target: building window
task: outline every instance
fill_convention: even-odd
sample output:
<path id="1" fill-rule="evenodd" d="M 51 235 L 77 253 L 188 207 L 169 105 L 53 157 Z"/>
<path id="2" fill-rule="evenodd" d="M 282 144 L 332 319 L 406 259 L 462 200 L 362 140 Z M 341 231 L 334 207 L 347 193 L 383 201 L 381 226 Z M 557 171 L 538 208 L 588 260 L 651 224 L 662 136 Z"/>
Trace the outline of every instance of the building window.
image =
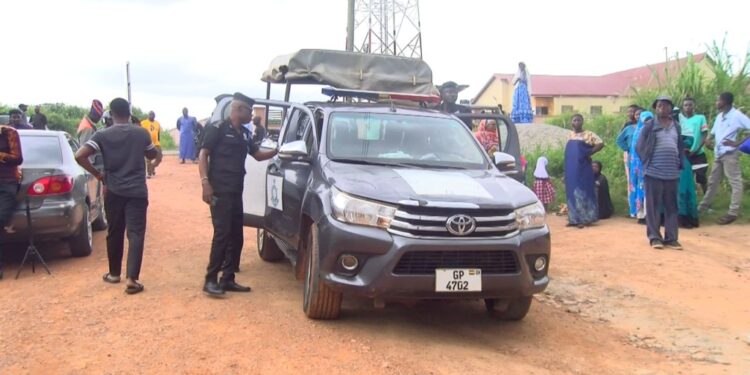
<path id="1" fill-rule="evenodd" d="M 549 115 L 549 111 L 548 107 L 544 106 L 540 106 L 542 107 L 536 107 L 536 115 L 539 116 L 547 116 Z"/>
<path id="2" fill-rule="evenodd" d="M 602 113 L 602 106 L 591 106 L 590 109 L 590 114 L 594 116 L 603 114 Z"/>
<path id="3" fill-rule="evenodd" d="M 574 110 L 573 106 L 569 105 L 562 105 L 561 108 L 561 112 L 564 113 L 572 113 Z"/>

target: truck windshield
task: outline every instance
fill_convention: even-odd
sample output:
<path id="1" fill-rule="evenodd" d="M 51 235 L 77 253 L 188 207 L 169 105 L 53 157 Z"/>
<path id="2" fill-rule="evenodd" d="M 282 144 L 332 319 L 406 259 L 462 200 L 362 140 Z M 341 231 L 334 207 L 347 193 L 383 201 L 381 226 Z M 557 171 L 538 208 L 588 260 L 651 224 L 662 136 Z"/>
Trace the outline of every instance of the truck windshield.
<path id="1" fill-rule="evenodd" d="M 487 168 L 487 161 L 481 149 L 463 124 L 453 119 L 392 114 L 370 113 L 353 113 L 339 112 L 332 115 L 329 120 L 328 133 L 328 153 L 332 160 L 358 162 L 368 162 L 380 164 L 409 165 L 443 168 L 482 169 Z"/>

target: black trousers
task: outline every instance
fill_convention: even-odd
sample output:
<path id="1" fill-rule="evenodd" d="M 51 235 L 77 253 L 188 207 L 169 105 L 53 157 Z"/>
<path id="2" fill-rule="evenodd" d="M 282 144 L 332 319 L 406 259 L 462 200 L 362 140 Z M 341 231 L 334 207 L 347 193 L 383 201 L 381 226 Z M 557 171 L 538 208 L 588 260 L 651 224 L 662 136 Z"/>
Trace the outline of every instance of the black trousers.
<path id="1" fill-rule="evenodd" d="M 148 198 L 135 198 L 123 196 L 107 191 L 105 197 L 105 207 L 107 219 L 109 223 L 107 239 L 107 251 L 109 263 L 109 273 L 114 276 L 120 276 L 124 249 L 124 238 L 126 229 L 129 244 L 127 262 L 126 276 L 134 280 L 138 280 L 142 264 L 144 248 L 148 202 Z"/>
<path id="2" fill-rule="evenodd" d="M 707 177 L 707 173 L 708 165 L 699 169 L 693 171 L 697 182 L 701 187 L 704 194 L 706 193 L 708 180 Z M 699 155 L 694 155 L 689 158 L 691 165 L 708 164 L 707 158 L 705 154 Z"/>
<path id="3" fill-rule="evenodd" d="M 17 198 L 18 184 L 14 182 L 12 183 L 0 183 L 0 238 L 5 232 L 4 228 L 8 223 L 12 217 L 18 202 Z M 3 245 L 0 245 L 0 272 L 3 268 Z"/>
<path id="4" fill-rule="evenodd" d="M 647 176 L 645 176 L 644 187 L 645 192 L 646 208 L 647 234 L 649 240 L 659 240 L 666 243 L 672 242 L 678 240 L 678 180 L 663 180 Z M 663 238 L 661 234 L 661 214 L 664 213 L 664 221 L 665 233 Z"/>
<path id="5" fill-rule="evenodd" d="M 214 229 L 214 233 L 212 241 L 209 263 L 206 276 L 206 281 L 216 281 L 220 271 L 222 272 L 221 281 L 226 282 L 234 281 L 235 275 L 234 270 L 238 267 L 244 240 L 243 233 L 243 206 L 241 193 L 223 193 L 212 196 L 211 207 L 212 222 Z"/>

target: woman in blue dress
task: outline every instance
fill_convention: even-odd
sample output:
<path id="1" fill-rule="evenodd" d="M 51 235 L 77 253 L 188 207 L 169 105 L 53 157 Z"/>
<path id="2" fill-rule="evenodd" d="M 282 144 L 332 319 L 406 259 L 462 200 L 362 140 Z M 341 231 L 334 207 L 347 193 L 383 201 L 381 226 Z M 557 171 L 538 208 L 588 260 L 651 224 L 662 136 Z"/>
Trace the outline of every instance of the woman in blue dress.
<path id="1" fill-rule="evenodd" d="M 653 121 L 654 116 L 651 112 L 639 110 L 641 114 L 636 113 L 638 120 L 636 127 L 631 137 L 630 145 L 630 149 L 628 153 L 629 161 L 629 198 L 630 216 L 638 219 L 638 223 L 645 224 L 646 210 L 645 208 L 644 171 L 642 163 L 636 151 L 636 145 L 640 134 L 646 122 Z"/>
<path id="2" fill-rule="evenodd" d="M 590 131 L 583 131 L 583 116 L 577 113 L 572 119 L 573 130 L 565 147 L 565 166 L 564 170 L 568 212 L 568 226 L 575 226 L 581 229 L 599 220 L 599 213 L 595 188 L 595 178 L 592 166 L 591 156 L 603 149 L 604 144 L 600 137 Z"/>
<path id="3" fill-rule="evenodd" d="M 513 98 L 511 117 L 512 121 L 517 124 L 524 123 L 533 123 L 533 114 L 530 97 L 531 91 L 531 78 L 527 68 L 523 62 L 520 62 L 518 70 L 514 77 L 512 82 L 515 87 Z"/>
<path id="4" fill-rule="evenodd" d="M 198 124 L 196 117 L 188 116 L 188 109 L 183 107 L 183 116 L 177 120 L 177 128 L 180 132 L 179 149 L 179 159 L 181 160 L 181 164 L 184 164 L 186 159 L 192 160 L 195 164 L 196 160 L 196 156 L 195 137 Z"/>

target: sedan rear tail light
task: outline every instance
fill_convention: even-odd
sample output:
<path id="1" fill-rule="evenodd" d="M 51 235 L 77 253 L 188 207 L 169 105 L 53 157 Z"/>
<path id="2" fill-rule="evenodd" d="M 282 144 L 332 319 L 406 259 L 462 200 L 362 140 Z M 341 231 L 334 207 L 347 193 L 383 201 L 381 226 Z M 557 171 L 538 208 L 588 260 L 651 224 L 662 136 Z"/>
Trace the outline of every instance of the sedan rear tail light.
<path id="1" fill-rule="evenodd" d="M 49 176 L 38 179 L 29 186 L 27 193 L 30 196 L 44 196 L 64 194 L 72 191 L 73 187 L 73 179 L 69 176 Z"/>

